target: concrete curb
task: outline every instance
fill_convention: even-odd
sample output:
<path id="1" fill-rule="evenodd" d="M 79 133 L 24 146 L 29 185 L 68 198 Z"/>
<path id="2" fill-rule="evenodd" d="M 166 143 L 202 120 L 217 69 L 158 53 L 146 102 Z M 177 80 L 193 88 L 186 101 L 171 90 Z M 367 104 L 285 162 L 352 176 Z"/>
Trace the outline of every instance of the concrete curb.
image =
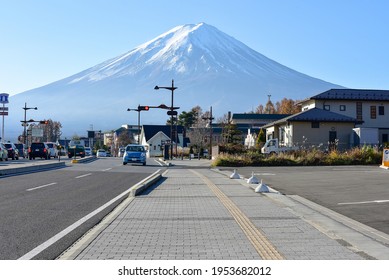
<path id="1" fill-rule="evenodd" d="M 72 159 L 71 162 L 72 164 L 81 163 L 89 162 L 90 161 L 95 160 L 98 158 L 91 156 L 86 157 L 77 159 Z"/>
<path id="2" fill-rule="evenodd" d="M 21 173 L 32 172 L 37 172 L 55 168 L 65 167 L 65 162 L 56 162 L 54 163 L 48 163 L 34 164 L 22 167 L 17 167 L 13 168 L 13 167 L 10 168 L 0 169 L 0 176 L 17 174 Z"/>
<path id="3" fill-rule="evenodd" d="M 149 177 L 143 180 L 131 188 L 131 192 L 130 192 L 129 196 L 134 197 L 136 196 L 158 181 L 162 178 L 162 175 L 160 174 L 156 174 L 151 177 Z"/>

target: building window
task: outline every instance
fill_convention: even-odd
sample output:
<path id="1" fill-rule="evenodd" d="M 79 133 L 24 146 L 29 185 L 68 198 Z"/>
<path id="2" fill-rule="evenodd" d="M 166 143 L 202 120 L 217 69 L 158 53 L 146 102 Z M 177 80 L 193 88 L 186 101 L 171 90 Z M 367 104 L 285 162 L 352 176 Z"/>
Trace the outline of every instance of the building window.
<path id="1" fill-rule="evenodd" d="M 340 111 L 346 111 L 346 105 L 340 105 Z"/>
<path id="2" fill-rule="evenodd" d="M 362 113 L 362 102 L 357 102 L 356 105 L 356 113 L 357 119 L 358 121 L 362 121 L 363 120 Z"/>
<path id="3" fill-rule="evenodd" d="M 324 105 L 323 108 L 324 110 L 329 111 L 330 111 L 330 105 Z"/>
<path id="4" fill-rule="evenodd" d="M 318 122 L 312 122 L 311 124 L 311 128 L 320 128 L 320 123 Z"/>
<path id="5" fill-rule="evenodd" d="M 385 115 L 384 110 L 385 112 L 384 108 L 386 108 L 384 106 L 380 106 L 378 107 L 379 111 L 378 109 L 379 113 L 379 115 Z"/>
<path id="6" fill-rule="evenodd" d="M 376 110 L 376 106 L 370 106 L 370 113 L 371 119 L 376 119 L 377 112 Z"/>
<path id="7" fill-rule="evenodd" d="M 389 142 L 388 139 L 388 134 L 382 134 L 382 142 L 385 143 Z"/>

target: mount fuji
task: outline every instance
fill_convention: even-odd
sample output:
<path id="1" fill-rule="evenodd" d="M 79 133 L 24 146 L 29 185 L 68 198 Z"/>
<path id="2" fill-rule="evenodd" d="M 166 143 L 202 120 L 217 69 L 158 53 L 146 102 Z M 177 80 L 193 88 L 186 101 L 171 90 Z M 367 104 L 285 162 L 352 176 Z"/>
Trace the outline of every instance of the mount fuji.
<path id="1" fill-rule="evenodd" d="M 268 58 L 214 27 L 204 23 L 178 26 L 150 41 L 145 43 L 126 53 L 71 76 L 44 86 L 11 96 L 9 106 L 9 118 L 6 123 L 7 137 L 16 137 L 22 133 L 21 121 L 24 116 L 23 108 L 25 101 L 28 106 L 37 106 L 39 110 L 28 113 L 28 117 L 36 120 L 49 119 L 61 122 L 63 126 L 63 137 L 70 137 L 75 134 L 85 135 L 93 124 L 94 129 L 103 131 L 115 129 L 126 123 L 137 124 L 137 112 L 128 112 L 126 108 L 135 108 L 139 105 L 157 106 L 163 104 L 170 106 L 171 92 L 167 90 L 154 91 L 155 85 L 169 87 L 173 78 L 177 88 L 174 92 L 174 106 L 180 107 L 179 111 L 188 110 L 198 105 L 205 111 L 212 105 L 215 117 L 221 116 L 229 111 L 236 112 L 247 112 L 258 106 L 267 102 L 267 95 L 271 93 L 272 101 L 278 101 L 285 97 L 295 99 L 302 99 L 332 88 L 341 88 L 343 87 L 295 71 Z M 152 109 L 141 113 L 141 124 L 164 124 L 169 117 L 165 110 Z"/>

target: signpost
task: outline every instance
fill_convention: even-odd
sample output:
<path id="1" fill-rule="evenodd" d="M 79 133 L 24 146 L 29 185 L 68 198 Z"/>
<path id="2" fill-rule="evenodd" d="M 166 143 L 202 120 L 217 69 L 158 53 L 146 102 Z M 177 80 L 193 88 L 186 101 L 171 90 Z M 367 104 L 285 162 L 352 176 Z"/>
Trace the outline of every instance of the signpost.
<path id="1" fill-rule="evenodd" d="M 8 114 L 8 107 L 5 107 L 5 104 L 9 103 L 8 98 L 9 98 L 9 94 L 5 93 L 0 93 L 0 104 L 2 104 L 2 107 L 0 107 L 0 114 L 2 117 L 2 132 L 1 141 L 4 142 L 4 116 L 7 116 Z"/>
<path id="2" fill-rule="evenodd" d="M 385 149 L 383 150 L 383 154 L 382 165 L 380 167 L 385 169 L 389 169 L 389 149 Z"/>

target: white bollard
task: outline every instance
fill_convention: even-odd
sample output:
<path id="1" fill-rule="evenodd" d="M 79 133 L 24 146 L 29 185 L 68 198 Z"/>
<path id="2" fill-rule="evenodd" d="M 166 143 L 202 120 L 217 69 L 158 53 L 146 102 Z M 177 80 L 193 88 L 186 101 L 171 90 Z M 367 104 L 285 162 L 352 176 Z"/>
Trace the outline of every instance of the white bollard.
<path id="1" fill-rule="evenodd" d="M 269 193 L 270 191 L 269 187 L 265 184 L 264 184 L 261 179 L 261 183 L 255 188 L 255 192 L 258 193 Z"/>
<path id="2" fill-rule="evenodd" d="M 254 175 L 254 172 L 252 172 L 252 175 L 247 181 L 248 184 L 258 184 L 259 182 L 258 177 L 257 179 Z"/>
<path id="3" fill-rule="evenodd" d="M 240 177 L 238 173 L 237 174 L 236 169 L 234 169 L 234 172 L 230 175 L 230 179 L 240 179 Z"/>

